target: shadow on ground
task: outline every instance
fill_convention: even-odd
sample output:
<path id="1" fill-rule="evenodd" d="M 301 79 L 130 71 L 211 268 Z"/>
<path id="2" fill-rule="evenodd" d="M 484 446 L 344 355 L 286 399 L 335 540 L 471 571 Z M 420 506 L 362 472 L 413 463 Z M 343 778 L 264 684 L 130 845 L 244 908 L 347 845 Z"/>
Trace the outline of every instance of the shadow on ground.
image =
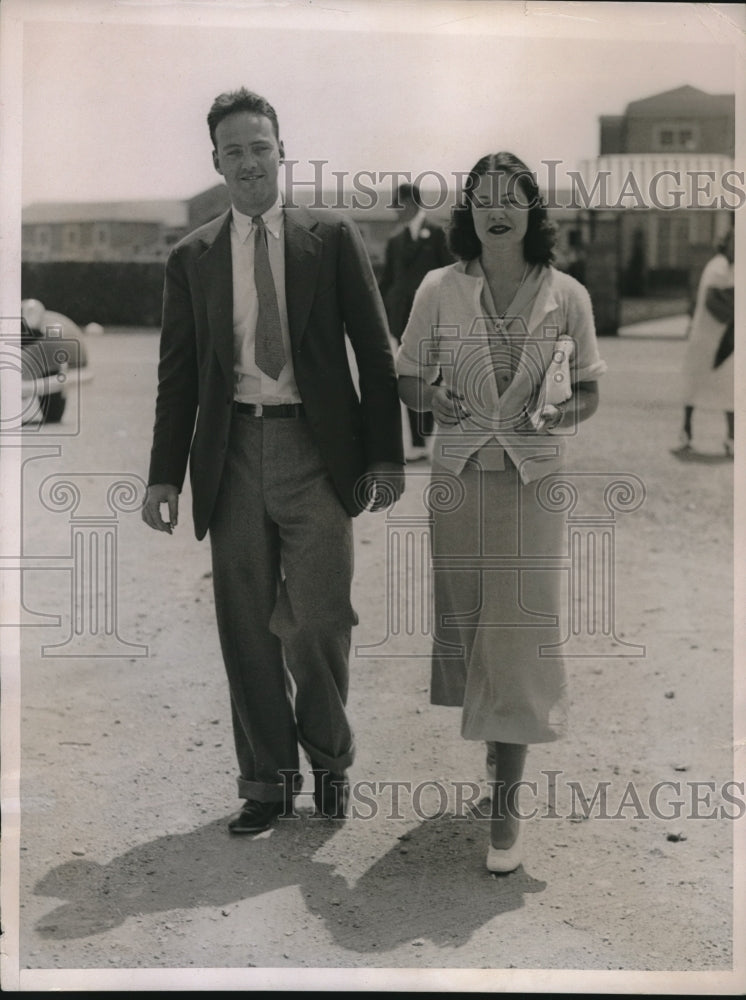
<path id="1" fill-rule="evenodd" d="M 338 946 L 358 952 L 380 952 L 421 938 L 437 945 L 455 947 L 466 943 L 475 931 L 498 915 L 522 907 L 524 894 L 544 891 L 547 883 L 532 878 L 522 867 L 508 876 L 490 876 L 484 865 L 488 825 L 474 816 L 456 819 L 451 814 L 428 819 L 406 833 L 352 885 L 329 863 L 313 857 L 340 828 L 335 822 L 303 815 L 280 820 L 269 833 L 254 838 L 229 836 L 223 819 L 181 835 L 167 835 L 133 849 L 103 865 L 80 858 L 52 868 L 35 886 L 35 894 L 65 899 L 65 903 L 40 920 L 35 928 L 45 939 L 81 939 L 113 929 L 135 915 L 201 907 L 221 907 L 296 885 L 310 914 L 321 916 Z"/>
<path id="2" fill-rule="evenodd" d="M 679 448 L 671 449 L 671 454 L 680 461 L 685 463 L 716 464 L 733 463 L 733 456 L 723 453 L 700 452 L 693 448 Z"/>

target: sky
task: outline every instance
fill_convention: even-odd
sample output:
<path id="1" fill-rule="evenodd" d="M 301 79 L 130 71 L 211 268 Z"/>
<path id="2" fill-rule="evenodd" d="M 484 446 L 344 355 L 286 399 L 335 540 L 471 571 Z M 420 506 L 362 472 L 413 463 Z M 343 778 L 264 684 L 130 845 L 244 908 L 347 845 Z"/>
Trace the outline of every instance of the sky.
<path id="1" fill-rule="evenodd" d="M 707 4 L 636 4 L 476 2 L 443 3 L 421 0 L 376 3 L 331 1 L 326 9 L 309 2 L 125 4 L 104 0 L 79 0 L 74 4 L 24 0 L 23 10 L 20 129 L 22 140 L 21 203 L 190 197 L 221 180 L 213 169 L 205 115 L 216 94 L 243 85 L 264 94 L 277 109 L 288 158 L 300 161 L 295 177 L 311 179 L 310 159 L 323 159 L 325 180 L 334 171 L 435 171 L 444 176 L 467 170 L 484 152 L 511 149 L 537 171 L 542 160 L 555 159 L 571 170 L 598 153 L 599 115 L 623 113 L 628 102 L 686 84 L 714 93 L 743 92 L 743 37 L 731 22 L 743 13 L 734 5 L 730 19 Z"/>

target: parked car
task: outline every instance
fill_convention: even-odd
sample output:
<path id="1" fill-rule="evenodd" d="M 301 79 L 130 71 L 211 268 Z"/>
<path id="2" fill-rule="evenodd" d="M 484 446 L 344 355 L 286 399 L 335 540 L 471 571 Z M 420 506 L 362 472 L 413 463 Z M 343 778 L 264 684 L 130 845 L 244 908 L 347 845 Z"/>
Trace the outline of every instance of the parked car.
<path id="1" fill-rule="evenodd" d="M 46 309 L 39 300 L 27 299 L 21 303 L 22 398 L 23 422 L 58 423 L 64 414 L 67 400 L 66 389 L 74 382 L 91 378 L 84 335 L 79 326 L 62 314 Z"/>

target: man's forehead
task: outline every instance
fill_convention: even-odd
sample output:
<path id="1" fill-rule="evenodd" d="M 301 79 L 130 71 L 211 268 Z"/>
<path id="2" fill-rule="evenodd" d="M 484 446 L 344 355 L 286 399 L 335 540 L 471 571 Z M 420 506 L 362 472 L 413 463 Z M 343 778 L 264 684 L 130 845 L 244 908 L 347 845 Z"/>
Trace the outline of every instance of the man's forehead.
<path id="1" fill-rule="evenodd" d="M 215 129 L 216 137 L 232 137 L 245 133 L 267 136 L 276 138 L 272 121 L 267 116 L 257 113 L 244 110 L 238 110 L 228 115 L 218 123 Z"/>

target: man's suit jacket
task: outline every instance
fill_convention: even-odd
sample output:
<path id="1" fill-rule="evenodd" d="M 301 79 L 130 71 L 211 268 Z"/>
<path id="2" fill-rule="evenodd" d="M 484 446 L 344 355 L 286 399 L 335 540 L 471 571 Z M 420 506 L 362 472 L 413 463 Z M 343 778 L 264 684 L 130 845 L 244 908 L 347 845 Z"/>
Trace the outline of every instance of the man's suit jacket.
<path id="1" fill-rule="evenodd" d="M 355 485 L 373 461 L 403 463 L 401 413 L 383 306 L 363 241 L 354 223 L 337 213 L 300 209 L 285 209 L 285 281 L 289 328 L 295 377 L 310 427 L 344 507 L 353 516 L 361 511 L 363 498 Z M 171 484 L 181 490 L 189 463 L 195 533 L 199 540 L 207 533 L 221 478 L 233 411 L 234 365 L 232 272 L 229 212 L 185 237 L 171 252 L 166 267 L 158 390 L 149 483 Z M 354 351 L 359 383 L 359 396 L 351 374 L 345 340 L 346 331 Z"/>
<path id="2" fill-rule="evenodd" d="M 391 332 L 396 340 L 400 341 L 409 317 L 415 293 L 425 275 L 431 270 L 452 264 L 454 260 L 447 247 L 446 237 L 442 228 L 425 220 L 417 239 L 413 241 L 408 225 L 390 238 L 387 244 L 384 269 L 380 281 L 380 287 L 387 313 Z"/>

